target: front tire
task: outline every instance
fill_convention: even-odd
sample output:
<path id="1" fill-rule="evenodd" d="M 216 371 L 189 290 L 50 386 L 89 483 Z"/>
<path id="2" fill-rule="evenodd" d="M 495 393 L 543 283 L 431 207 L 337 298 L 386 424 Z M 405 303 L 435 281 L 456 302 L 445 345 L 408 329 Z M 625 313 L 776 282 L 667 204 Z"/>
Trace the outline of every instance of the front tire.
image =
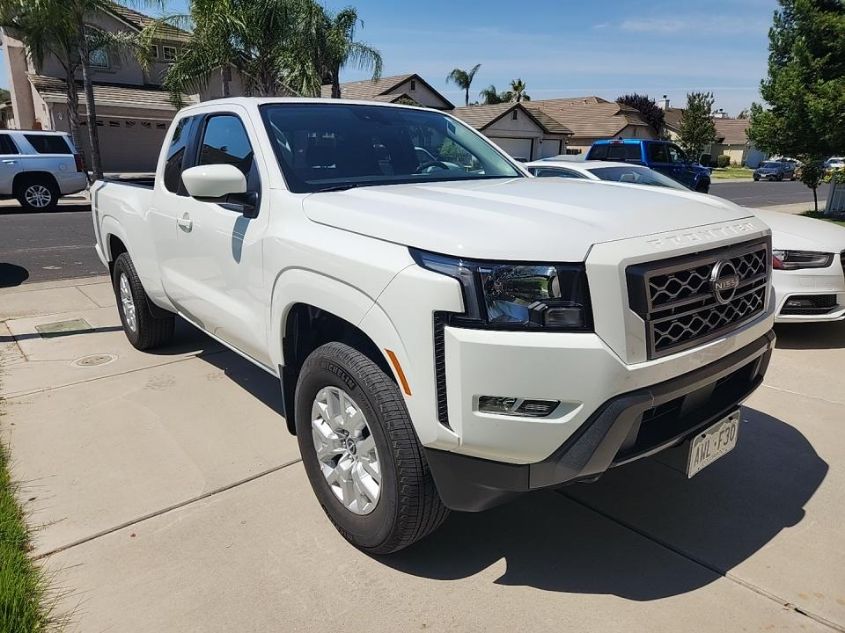
<path id="1" fill-rule="evenodd" d="M 16 188 L 15 196 L 22 207 L 27 210 L 34 211 L 51 211 L 57 206 L 60 195 L 58 188 L 54 182 L 45 178 L 24 178 Z"/>
<path id="2" fill-rule="evenodd" d="M 709 192 L 710 185 L 710 181 L 701 181 L 696 185 L 695 190 L 697 192 L 705 194 Z"/>
<path id="3" fill-rule="evenodd" d="M 423 453 L 397 385 L 375 362 L 357 350 L 345 344 L 334 342 L 321 346 L 309 355 L 300 371 L 295 398 L 296 432 L 304 466 L 313 490 L 325 513 L 343 537 L 356 547 L 370 554 L 388 554 L 404 548 L 423 538 L 442 524 L 449 512 L 440 499 Z"/>
<path id="4" fill-rule="evenodd" d="M 175 315 L 156 316 L 151 312 L 149 300 L 128 253 L 124 252 L 117 257 L 113 267 L 112 280 L 119 313 L 123 328 L 129 342 L 138 350 L 148 350 L 168 344 L 173 338 L 175 327 Z"/>

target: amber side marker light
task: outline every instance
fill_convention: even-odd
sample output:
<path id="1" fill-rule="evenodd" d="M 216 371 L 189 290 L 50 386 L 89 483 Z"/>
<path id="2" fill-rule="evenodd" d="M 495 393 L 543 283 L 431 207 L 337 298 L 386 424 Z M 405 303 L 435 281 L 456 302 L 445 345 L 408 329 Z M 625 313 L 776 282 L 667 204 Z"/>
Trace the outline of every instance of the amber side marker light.
<path id="1" fill-rule="evenodd" d="M 397 357 L 393 351 L 389 349 L 385 349 L 385 351 L 388 356 L 402 387 L 403 390 L 406 395 L 411 396 L 411 390 L 407 381 L 406 377 Z"/>

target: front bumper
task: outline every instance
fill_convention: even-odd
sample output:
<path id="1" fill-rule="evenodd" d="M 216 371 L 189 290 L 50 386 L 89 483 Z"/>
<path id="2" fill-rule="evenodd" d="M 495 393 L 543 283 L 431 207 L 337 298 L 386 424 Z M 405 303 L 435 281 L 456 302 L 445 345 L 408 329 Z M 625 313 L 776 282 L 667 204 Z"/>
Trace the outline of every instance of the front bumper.
<path id="1" fill-rule="evenodd" d="M 839 255 L 830 267 L 822 269 L 805 269 L 793 271 L 774 270 L 772 277 L 773 291 L 775 306 L 775 319 L 777 323 L 798 323 L 838 321 L 845 319 L 845 269 Z M 790 308 L 787 304 L 790 299 L 798 299 L 802 298 L 823 297 L 830 301 L 823 304 L 824 309 L 814 310 L 805 310 Z"/>
<path id="2" fill-rule="evenodd" d="M 679 444 L 733 410 L 762 382 L 774 346 L 775 334 L 770 331 L 751 343 L 716 361 L 660 383 L 616 396 L 606 401 L 561 445 L 542 461 L 526 464 L 505 463 L 426 447 L 426 456 L 441 497 L 449 508 L 462 511 L 481 511 L 504 502 L 517 495 L 528 491 L 596 477 L 611 467 L 635 460 Z"/>

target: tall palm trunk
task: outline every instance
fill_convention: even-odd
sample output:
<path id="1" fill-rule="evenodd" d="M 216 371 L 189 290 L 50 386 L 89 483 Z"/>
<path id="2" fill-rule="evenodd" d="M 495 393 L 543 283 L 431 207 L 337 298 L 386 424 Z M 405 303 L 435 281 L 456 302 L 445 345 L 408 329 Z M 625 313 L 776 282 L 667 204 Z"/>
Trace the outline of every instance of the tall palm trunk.
<path id="1" fill-rule="evenodd" d="M 340 74 L 340 66 L 338 65 L 332 69 L 332 88 L 331 97 L 334 99 L 340 99 L 342 95 L 341 90 L 339 78 Z"/>
<path id="2" fill-rule="evenodd" d="M 103 174 L 99 143 L 95 101 L 94 97 L 93 84 L 91 80 L 87 52 L 87 45 L 83 45 L 81 66 L 82 68 L 83 84 L 86 102 L 87 126 L 88 127 L 90 151 L 92 176 L 94 180 L 102 179 Z"/>
<path id="3" fill-rule="evenodd" d="M 74 75 L 72 69 L 67 68 L 66 71 L 67 95 L 66 93 L 67 101 L 68 119 L 70 135 L 75 147 L 80 151 L 82 146 L 81 141 L 79 113 L 79 104 L 78 93 Z"/>
<path id="4" fill-rule="evenodd" d="M 468 83 L 465 89 L 465 105 L 468 106 L 469 104 L 469 92 L 470 86 Z"/>

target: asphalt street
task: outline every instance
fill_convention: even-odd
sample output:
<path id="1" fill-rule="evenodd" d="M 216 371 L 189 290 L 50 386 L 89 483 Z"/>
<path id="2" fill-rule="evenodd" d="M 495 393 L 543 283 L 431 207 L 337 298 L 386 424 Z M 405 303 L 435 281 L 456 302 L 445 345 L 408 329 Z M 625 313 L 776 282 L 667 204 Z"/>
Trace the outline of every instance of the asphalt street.
<path id="1" fill-rule="evenodd" d="M 80 198 L 64 199 L 55 211 L 38 213 L 23 211 L 15 201 L 3 201 L 0 205 L 0 288 L 35 282 L 91 276 L 104 273 L 93 247 L 95 241 L 89 205 Z M 812 194 L 804 185 L 797 182 L 747 182 L 713 183 L 711 193 L 745 206 L 758 207 L 807 202 L 811 204 Z M 819 200 L 825 200 L 827 193 L 827 184 L 819 190 Z"/>
<path id="2" fill-rule="evenodd" d="M 761 207 L 808 202 L 808 208 L 812 206 L 812 191 L 799 181 L 769 182 L 734 182 L 720 183 L 715 180 L 710 189 L 711 194 L 730 200 L 742 206 L 755 207 Z M 825 184 L 818 189 L 818 197 L 819 201 L 825 200 L 830 186 Z"/>

